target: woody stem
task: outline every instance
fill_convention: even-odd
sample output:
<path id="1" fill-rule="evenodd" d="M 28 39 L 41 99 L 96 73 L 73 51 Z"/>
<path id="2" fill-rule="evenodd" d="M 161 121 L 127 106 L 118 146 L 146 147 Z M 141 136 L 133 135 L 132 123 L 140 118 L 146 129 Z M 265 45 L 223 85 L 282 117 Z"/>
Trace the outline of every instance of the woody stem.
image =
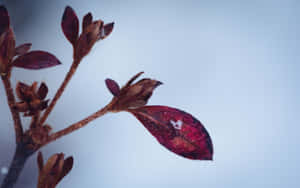
<path id="1" fill-rule="evenodd" d="M 73 124 L 72 124 L 66 128 L 59 131 L 49 136 L 48 140 L 44 143 L 41 145 L 43 146 L 63 136 L 71 133 L 83 127 L 89 123 L 90 122 L 102 116 L 108 112 L 110 111 L 111 107 L 111 103 L 109 104 L 98 111 L 83 119 Z"/>
<path id="2" fill-rule="evenodd" d="M 56 104 L 59 98 L 60 98 L 64 91 L 67 85 L 73 76 L 76 71 L 77 68 L 79 64 L 79 60 L 74 60 L 70 69 L 61 85 L 57 91 L 49 106 L 48 107 L 41 118 L 39 123 L 37 124 L 41 125 L 45 122 L 51 112 Z"/>
<path id="3" fill-rule="evenodd" d="M 15 151 L 14 156 L 9 168 L 8 172 L 3 181 L 1 185 L 1 188 L 13 188 L 18 178 L 22 171 L 27 160 L 35 151 L 31 150 L 28 149 L 25 144 L 21 143 L 18 143 Z"/>
<path id="4" fill-rule="evenodd" d="M 16 143 L 18 143 L 21 141 L 23 133 L 23 130 L 21 121 L 19 113 L 14 107 L 14 106 L 16 102 L 15 97 L 13 93 L 13 89 L 12 89 L 10 80 L 8 74 L 1 76 L 5 88 L 8 104 L 8 105 L 10 109 L 14 123 L 14 127 L 16 136 Z"/>

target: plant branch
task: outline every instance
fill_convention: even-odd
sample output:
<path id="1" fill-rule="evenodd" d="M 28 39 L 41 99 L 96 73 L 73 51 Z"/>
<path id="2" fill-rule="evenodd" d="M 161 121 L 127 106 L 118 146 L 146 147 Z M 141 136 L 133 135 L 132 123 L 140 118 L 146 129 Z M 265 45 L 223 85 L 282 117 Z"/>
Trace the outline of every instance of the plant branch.
<path id="1" fill-rule="evenodd" d="M 37 126 L 38 120 L 39 120 L 40 112 L 37 112 L 37 113 L 33 115 L 31 121 L 30 125 L 30 129 L 31 129 Z"/>
<path id="2" fill-rule="evenodd" d="M 34 151 L 27 149 L 25 145 L 21 143 L 19 143 L 16 148 L 13 159 L 10 165 L 8 173 L 5 177 L 2 183 L 1 188 L 13 188 L 27 160 L 34 152 Z"/>
<path id="3" fill-rule="evenodd" d="M 37 124 L 42 125 L 46 120 L 56 104 L 59 98 L 60 98 L 64 91 L 67 85 L 73 76 L 76 71 L 77 68 L 79 64 L 79 61 L 74 60 L 70 69 L 60 87 L 57 91 L 49 106 L 48 107 L 41 118 L 40 122 Z"/>
<path id="4" fill-rule="evenodd" d="M 10 109 L 14 123 L 14 127 L 16 136 L 16 143 L 18 143 L 21 141 L 23 133 L 23 130 L 21 121 L 19 113 L 14 107 L 14 106 L 16 102 L 15 97 L 13 93 L 13 90 L 11 86 L 10 80 L 8 74 L 1 76 L 5 88 L 8 104 L 8 105 Z"/>
<path id="5" fill-rule="evenodd" d="M 49 143 L 56 140 L 57 139 L 61 137 L 71 133 L 83 127 L 89 123 L 90 122 L 102 116 L 108 112 L 110 111 L 111 107 L 111 103 L 109 104 L 98 111 L 83 119 L 73 124 L 72 124 L 66 128 L 59 131 L 50 135 L 46 142 L 41 145 L 41 147 L 48 144 Z"/>

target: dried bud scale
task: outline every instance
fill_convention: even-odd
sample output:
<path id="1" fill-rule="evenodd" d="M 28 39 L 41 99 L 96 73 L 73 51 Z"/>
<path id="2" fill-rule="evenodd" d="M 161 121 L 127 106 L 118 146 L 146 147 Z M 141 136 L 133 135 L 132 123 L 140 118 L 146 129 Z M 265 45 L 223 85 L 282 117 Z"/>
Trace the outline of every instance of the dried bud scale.
<path id="1" fill-rule="evenodd" d="M 41 83 L 40 87 L 37 90 L 37 82 L 35 82 L 30 86 L 24 83 L 20 82 L 18 82 L 16 88 L 16 93 L 17 95 L 20 100 L 20 102 L 16 103 L 15 108 L 20 112 L 25 112 L 23 116 L 32 116 L 43 110 L 47 108 L 48 100 L 44 100 L 48 92 L 48 88 L 45 83 Z"/>
<path id="2" fill-rule="evenodd" d="M 58 153 L 53 155 L 49 158 L 45 164 L 44 165 L 43 157 L 41 152 L 39 152 L 38 155 L 37 161 L 39 169 L 38 186 L 36 187 L 41 188 L 55 188 L 58 183 L 70 172 L 73 166 L 73 157 L 69 157 L 65 159 L 64 154 L 62 153 Z"/>
<path id="3" fill-rule="evenodd" d="M 113 88 L 116 88 L 117 83 L 112 81 L 111 79 L 107 79 L 106 82 L 108 88 L 114 96 L 114 97 L 111 103 L 111 112 L 125 111 L 128 109 L 137 108 L 146 105 L 153 92 L 155 88 L 162 84 L 162 82 L 155 80 L 150 79 L 148 78 L 140 80 L 136 83 L 132 84 L 143 72 L 141 72 L 132 77 L 123 88 L 122 86 L 122 88 L 117 92 Z M 117 95 L 115 94 L 118 93 Z"/>

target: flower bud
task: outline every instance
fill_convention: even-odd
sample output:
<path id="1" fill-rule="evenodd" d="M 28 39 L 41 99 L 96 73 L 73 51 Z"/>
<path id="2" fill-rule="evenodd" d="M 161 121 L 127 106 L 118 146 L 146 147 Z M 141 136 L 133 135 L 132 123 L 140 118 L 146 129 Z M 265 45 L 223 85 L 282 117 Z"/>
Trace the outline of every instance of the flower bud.
<path id="1" fill-rule="evenodd" d="M 115 96 L 112 101 L 112 108 L 111 106 L 112 111 L 119 111 L 131 109 L 140 107 L 146 105 L 153 92 L 156 87 L 162 84 L 162 82 L 156 80 L 150 79 L 149 78 L 143 79 L 133 84 L 132 84 L 135 79 L 143 73 L 141 72 L 136 75 L 131 79 L 128 82 L 125 86 L 121 88 L 117 95 L 115 95 L 114 91 L 113 93 L 111 88 L 109 88 L 110 90 L 113 94 Z"/>

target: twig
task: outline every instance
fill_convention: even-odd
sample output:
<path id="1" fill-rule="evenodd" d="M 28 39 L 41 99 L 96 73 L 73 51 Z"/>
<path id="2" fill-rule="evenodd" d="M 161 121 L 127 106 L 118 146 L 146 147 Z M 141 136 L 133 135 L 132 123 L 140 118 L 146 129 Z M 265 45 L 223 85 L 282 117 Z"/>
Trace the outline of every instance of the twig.
<path id="1" fill-rule="evenodd" d="M 54 141 L 59 138 L 83 127 L 86 125 L 90 122 L 102 116 L 108 112 L 110 111 L 111 103 L 109 104 L 103 108 L 89 116 L 71 125 L 66 128 L 55 133 L 49 136 L 48 140 L 44 143 L 43 143 L 41 147 L 53 141 Z"/>
<path id="2" fill-rule="evenodd" d="M 40 112 L 37 112 L 37 113 L 33 115 L 31 121 L 30 125 L 30 129 L 37 127 L 38 119 L 39 121 Z"/>
<path id="3" fill-rule="evenodd" d="M 46 120 L 56 104 L 59 98 L 60 98 L 64 91 L 67 85 L 76 71 L 77 68 L 79 64 L 79 61 L 74 60 L 70 69 L 65 78 L 60 87 L 57 91 L 49 106 L 48 107 L 41 118 L 39 123 L 37 124 L 39 125 L 43 125 L 43 124 Z"/>
<path id="4" fill-rule="evenodd" d="M 14 107 L 14 106 L 16 102 L 15 97 L 13 93 L 13 90 L 11 86 L 10 80 L 8 75 L 2 75 L 1 77 L 5 88 L 8 104 L 11 112 L 14 123 L 14 127 L 16 136 L 16 143 L 18 143 L 21 141 L 23 133 L 23 130 L 21 122 L 19 113 Z"/>

